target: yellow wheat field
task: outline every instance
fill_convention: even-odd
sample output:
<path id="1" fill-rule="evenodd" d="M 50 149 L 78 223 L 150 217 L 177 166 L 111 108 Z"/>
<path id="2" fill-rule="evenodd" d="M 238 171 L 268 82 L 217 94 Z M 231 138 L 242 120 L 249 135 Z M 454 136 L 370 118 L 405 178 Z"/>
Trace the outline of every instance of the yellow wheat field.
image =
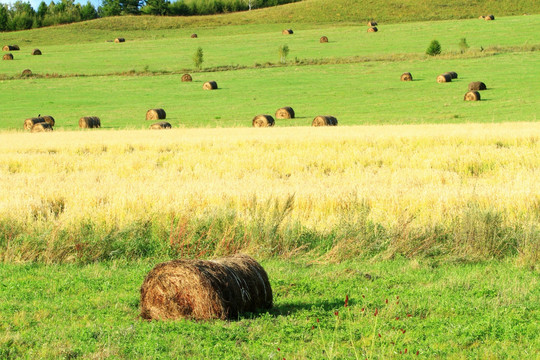
<path id="1" fill-rule="evenodd" d="M 269 199 L 284 200 L 294 194 L 294 206 L 289 218 L 319 231 L 330 230 L 346 217 L 355 216 L 355 203 L 369 204 L 371 220 L 391 226 L 407 217 L 416 226 L 430 226 L 446 222 L 471 203 L 505 213 L 505 221 L 539 221 L 540 195 L 540 122 L 539 123 L 370 126 L 319 128 L 293 128 L 177 129 L 162 131 L 88 131 L 37 133 L 4 132 L 0 134 L 0 219 L 15 218 L 38 228 L 42 222 L 55 222 L 57 228 L 66 228 L 89 219 L 106 227 L 123 227 L 136 220 L 158 218 L 163 214 L 175 214 L 192 218 L 202 217 L 224 208 L 233 209 L 247 220 L 254 213 L 246 208 Z"/>

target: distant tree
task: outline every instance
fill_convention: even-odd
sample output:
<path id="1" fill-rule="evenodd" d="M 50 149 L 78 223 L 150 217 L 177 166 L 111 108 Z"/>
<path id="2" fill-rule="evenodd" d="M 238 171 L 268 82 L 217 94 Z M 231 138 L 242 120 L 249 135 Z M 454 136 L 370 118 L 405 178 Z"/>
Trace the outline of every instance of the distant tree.
<path id="1" fill-rule="evenodd" d="M 193 60 L 194 64 L 197 69 L 200 69 L 204 60 L 203 57 L 203 49 L 200 47 L 198 47 L 198 48 L 193 56 Z"/>
<path id="2" fill-rule="evenodd" d="M 41 19 L 47 14 L 48 7 L 44 1 L 43 1 L 39 4 L 37 12 L 37 16 Z"/>
<path id="3" fill-rule="evenodd" d="M 7 6 L 8 5 L 0 4 L 0 31 L 4 31 L 8 30 L 8 22 L 9 20 Z"/>
<path id="4" fill-rule="evenodd" d="M 121 15 L 135 15 L 140 14 L 140 7 L 142 4 L 142 0 L 119 0 L 119 3 L 122 10 L 121 11 Z"/>
<path id="5" fill-rule="evenodd" d="M 169 12 L 169 8 L 170 2 L 167 0 L 147 0 L 146 2 L 146 6 L 141 9 L 142 12 L 146 14 L 157 15 L 162 15 L 160 16 L 167 15 Z"/>
<path id="6" fill-rule="evenodd" d="M 122 11 L 122 7 L 120 5 L 120 0 L 102 0 L 102 5 L 99 7 L 98 12 L 100 16 L 104 17 L 113 16 L 117 16 L 121 15 Z"/>
<path id="7" fill-rule="evenodd" d="M 425 53 L 431 56 L 439 55 L 441 52 L 441 47 L 440 43 L 436 40 L 433 40 L 428 47 Z"/>
<path id="8" fill-rule="evenodd" d="M 93 5 L 92 5 L 89 0 L 86 5 L 82 6 L 80 12 L 81 16 L 81 20 L 89 20 L 97 18 L 98 16 L 97 12 Z"/>

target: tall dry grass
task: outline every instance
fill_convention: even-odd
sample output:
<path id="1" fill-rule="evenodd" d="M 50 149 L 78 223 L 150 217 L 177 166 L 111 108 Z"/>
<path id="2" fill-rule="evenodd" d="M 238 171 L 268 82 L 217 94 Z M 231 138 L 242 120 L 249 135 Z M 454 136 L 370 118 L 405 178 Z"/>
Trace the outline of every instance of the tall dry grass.
<path id="1" fill-rule="evenodd" d="M 32 134 L 10 132 L 0 133 L 0 257 L 3 261 L 86 262 L 118 257 L 167 256 L 207 256 L 244 250 L 263 255 L 290 256 L 299 252 L 312 252 L 336 261 L 354 256 L 440 256 L 454 258 L 488 259 L 515 256 L 524 264 L 533 264 L 540 259 L 540 123 L 374 126 L 324 128 L 220 129 L 178 129 L 170 131 L 85 131 Z"/>

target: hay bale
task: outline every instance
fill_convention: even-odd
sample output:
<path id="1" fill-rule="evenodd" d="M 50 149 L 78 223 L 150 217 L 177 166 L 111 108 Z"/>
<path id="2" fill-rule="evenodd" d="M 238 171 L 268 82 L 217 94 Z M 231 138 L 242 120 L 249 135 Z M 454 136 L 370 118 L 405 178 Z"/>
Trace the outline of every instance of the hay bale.
<path id="1" fill-rule="evenodd" d="M 370 21 L 366 24 L 369 25 L 367 26 L 374 27 L 378 25 L 376 21 Z"/>
<path id="2" fill-rule="evenodd" d="M 485 84 L 485 83 L 478 81 L 477 82 L 473 82 L 469 83 L 468 88 L 469 91 L 475 91 L 482 90 L 486 90 L 487 88 Z"/>
<path id="3" fill-rule="evenodd" d="M 480 17 L 479 15 L 479 19 L 485 19 L 485 15 L 481 15 Z"/>
<path id="4" fill-rule="evenodd" d="M 255 127 L 269 127 L 274 126 L 275 122 L 274 118 L 270 115 L 262 115 L 262 114 L 254 117 L 252 121 L 252 126 Z"/>
<path id="5" fill-rule="evenodd" d="M 275 114 L 276 119 L 290 119 L 295 118 L 295 114 L 294 110 L 290 107 L 286 106 L 288 107 L 283 107 L 277 110 Z"/>
<path id="6" fill-rule="evenodd" d="M 158 122 L 151 125 L 150 124 L 150 129 L 156 130 L 167 129 L 171 129 L 172 127 L 170 123 L 163 121 L 162 122 Z"/>
<path id="7" fill-rule="evenodd" d="M 320 43 L 328 43 L 328 37 L 324 36 L 323 35 L 320 39 Z"/>
<path id="8" fill-rule="evenodd" d="M 31 131 L 32 133 L 39 132 L 44 132 L 53 131 L 53 127 L 49 124 L 45 122 L 39 122 L 41 123 L 37 123 L 32 127 Z"/>
<path id="9" fill-rule="evenodd" d="M 184 74 L 183 76 L 182 74 L 181 81 L 184 82 L 192 82 L 192 76 L 189 74 Z"/>
<path id="10" fill-rule="evenodd" d="M 338 122 L 336 118 L 332 116 L 316 116 L 312 122 L 312 126 L 337 126 Z"/>
<path id="11" fill-rule="evenodd" d="M 125 42 L 125 38 L 117 38 L 113 41 L 116 43 L 121 43 Z"/>
<path id="12" fill-rule="evenodd" d="M 218 88 L 218 86 L 216 82 L 214 81 L 208 81 L 203 84 L 203 89 L 208 90 L 214 90 Z"/>
<path id="13" fill-rule="evenodd" d="M 374 26 L 370 27 L 367 29 L 367 32 L 377 32 L 378 30 L 378 28 Z"/>
<path id="14" fill-rule="evenodd" d="M 410 72 L 406 72 L 401 75 L 401 81 L 411 81 L 413 80 L 412 76 Z"/>
<path id="15" fill-rule="evenodd" d="M 282 31 L 283 36 L 284 35 L 288 35 L 293 34 L 293 30 L 291 29 L 286 29 Z"/>
<path id="16" fill-rule="evenodd" d="M 38 49 L 36 48 L 35 50 L 34 48 L 31 54 L 32 55 L 42 55 L 42 52 Z"/>
<path id="17" fill-rule="evenodd" d="M 52 116 L 46 115 L 41 116 L 42 120 L 43 118 L 45 122 L 51 126 L 55 126 L 55 120 Z"/>
<path id="18" fill-rule="evenodd" d="M 246 255 L 236 255 L 209 261 L 201 260 L 174 260 L 158 264 L 147 275 L 140 289 L 141 318 L 149 320 L 154 319 L 164 320 L 185 318 L 198 320 L 219 319 L 237 319 L 240 314 L 246 312 L 254 312 L 259 309 L 270 309 L 273 304 L 272 290 L 265 270 L 252 258 Z"/>
<path id="19" fill-rule="evenodd" d="M 29 77 L 27 76 L 32 76 L 32 71 L 29 69 L 25 69 L 23 70 L 21 75 L 24 76 Z"/>
<path id="20" fill-rule="evenodd" d="M 24 130 L 31 130 L 34 126 L 35 124 L 40 123 L 44 123 L 45 121 L 45 119 L 41 117 L 32 117 L 34 118 L 29 118 L 25 119 L 23 126 Z"/>
<path id="21" fill-rule="evenodd" d="M 466 101 L 480 101 L 480 93 L 477 91 L 470 91 L 465 94 L 464 99 Z"/>
<path id="22" fill-rule="evenodd" d="M 79 127 L 82 128 L 100 128 L 101 126 L 101 122 L 99 117 L 94 116 L 91 116 L 87 117 L 81 117 L 79 120 Z"/>
<path id="23" fill-rule="evenodd" d="M 198 38 L 198 35 L 196 33 L 192 33 L 194 34 L 191 34 L 191 38 Z"/>
<path id="24" fill-rule="evenodd" d="M 19 46 L 17 45 L 7 45 L 3 46 L 2 50 L 5 51 L 16 51 L 20 50 Z"/>
<path id="25" fill-rule="evenodd" d="M 458 78 L 458 74 L 455 72 L 452 71 L 450 72 L 443 73 L 446 74 L 450 75 L 452 79 L 456 79 Z"/>
<path id="26" fill-rule="evenodd" d="M 3 56 L 3 60 L 13 60 L 13 55 L 10 53 L 5 54 Z"/>
<path id="27" fill-rule="evenodd" d="M 442 74 L 437 77 L 437 81 L 438 83 L 442 83 L 451 82 L 452 78 L 450 74 L 444 73 L 446 74 Z"/>
<path id="28" fill-rule="evenodd" d="M 496 19 L 494 17 L 494 15 L 488 15 L 484 17 L 484 20 L 488 21 Z"/>
<path id="29" fill-rule="evenodd" d="M 165 119 L 166 117 L 166 113 L 164 109 L 159 108 L 157 109 L 151 109 L 147 111 L 146 116 L 146 120 L 154 120 Z"/>

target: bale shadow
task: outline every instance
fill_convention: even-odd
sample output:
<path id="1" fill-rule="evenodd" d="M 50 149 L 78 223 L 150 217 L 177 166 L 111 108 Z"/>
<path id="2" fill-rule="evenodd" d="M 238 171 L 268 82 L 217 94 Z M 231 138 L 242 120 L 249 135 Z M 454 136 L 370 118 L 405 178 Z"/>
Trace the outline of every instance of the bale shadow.
<path id="1" fill-rule="evenodd" d="M 302 302 L 286 303 L 281 303 L 269 310 L 268 311 L 269 314 L 274 317 L 286 315 L 290 315 L 298 312 L 305 311 L 309 311 L 313 309 L 325 312 L 329 312 L 333 311 L 337 309 L 343 308 L 344 304 L 344 299 L 340 298 L 338 299 L 312 302 L 306 303 Z"/>

